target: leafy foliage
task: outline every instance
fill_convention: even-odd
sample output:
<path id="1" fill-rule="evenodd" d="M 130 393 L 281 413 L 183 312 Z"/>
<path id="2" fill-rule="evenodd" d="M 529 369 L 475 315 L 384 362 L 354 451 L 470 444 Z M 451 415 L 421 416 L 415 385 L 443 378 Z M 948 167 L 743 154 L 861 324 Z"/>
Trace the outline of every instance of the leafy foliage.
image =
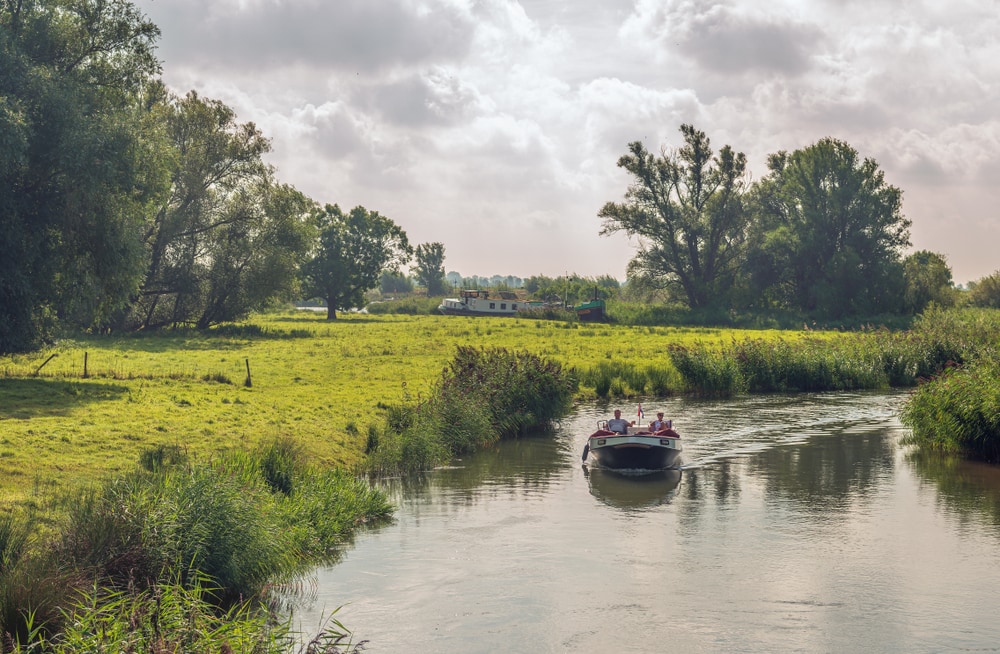
<path id="1" fill-rule="evenodd" d="M 445 290 L 444 247 L 442 243 L 435 242 L 418 245 L 415 251 L 415 264 L 413 271 L 419 283 L 424 286 L 428 296 L 442 295 Z"/>
<path id="2" fill-rule="evenodd" d="M 220 101 L 206 100 L 192 92 L 183 98 L 165 98 L 160 109 L 170 150 L 171 188 L 145 233 L 145 244 L 149 253 L 144 283 L 129 313 L 120 318 L 118 327 L 147 329 L 170 325 L 194 324 L 200 328 L 244 317 L 251 311 L 263 309 L 275 297 L 291 298 L 296 287 L 298 267 L 313 234 L 307 218 L 314 205 L 294 188 L 274 182 L 272 169 L 263 163 L 262 156 L 270 150 L 269 142 L 252 123 L 238 124 L 234 112 Z"/>
<path id="3" fill-rule="evenodd" d="M 390 219 L 359 205 L 346 214 L 336 205 L 327 205 L 322 209 L 316 210 L 312 216 L 319 230 L 319 245 L 313 257 L 305 262 L 301 270 L 305 295 L 321 298 L 327 302 L 329 319 L 335 319 L 337 310 L 364 307 L 364 293 L 376 286 L 383 271 L 396 270 L 408 260 L 412 253 L 405 232 Z"/>
<path id="4" fill-rule="evenodd" d="M 1000 270 L 992 274 L 980 279 L 975 282 L 970 284 L 969 297 L 970 304 L 977 307 L 987 308 L 1000 309 Z"/>
<path id="5" fill-rule="evenodd" d="M 681 125 L 685 144 L 674 153 L 654 156 L 639 141 L 629 144 L 629 153 L 617 161 L 633 178 L 624 203 L 607 203 L 598 214 L 604 219 L 601 235 L 621 231 L 640 238 L 640 250 L 629 266 L 630 277 L 639 277 L 677 290 L 692 308 L 709 306 L 725 297 L 736 281 L 747 219 L 743 196 L 748 187 L 745 155 L 725 145 L 714 158 L 708 137 L 690 125 Z"/>
<path id="6" fill-rule="evenodd" d="M 906 287 L 904 299 L 907 310 L 918 315 L 932 303 L 942 307 L 955 305 L 956 298 L 952 280 L 952 274 L 944 255 L 925 250 L 921 250 L 906 257 L 903 261 L 903 270 Z"/>
<path id="7" fill-rule="evenodd" d="M 139 286 L 143 270 L 142 231 L 153 205 L 165 187 L 166 177 L 157 149 L 159 141 L 147 134 L 151 110 L 142 102 L 160 68 L 152 47 L 160 31 L 125 0 L 27 0 L 0 3 L 0 189 L 0 302 L 4 307 L 0 321 L 0 353 L 33 348 L 54 319 L 84 329 L 101 323 L 123 307 Z"/>
<path id="8" fill-rule="evenodd" d="M 755 219 L 751 224 L 751 237 L 746 268 L 752 289 L 751 296 L 764 298 L 763 306 L 791 308 L 831 317 L 897 311 L 904 291 L 900 250 L 909 244 L 909 222 L 901 214 L 901 190 L 886 183 L 877 163 L 871 159 L 860 160 L 857 151 L 842 141 L 826 137 L 810 147 L 789 153 L 781 151 L 768 157 L 769 174 L 756 186 L 754 194 Z"/>

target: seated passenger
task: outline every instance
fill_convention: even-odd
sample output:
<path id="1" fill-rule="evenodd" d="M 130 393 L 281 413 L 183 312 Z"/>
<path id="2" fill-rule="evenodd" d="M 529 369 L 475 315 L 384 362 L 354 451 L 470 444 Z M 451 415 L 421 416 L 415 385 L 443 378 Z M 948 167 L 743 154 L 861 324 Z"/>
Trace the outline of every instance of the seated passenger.
<path id="1" fill-rule="evenodd" d="M 631 422 L 621 418 L 621 411 L 617 408 L 614 412 L 614 418 L 607 420 L 607 429 L 618 434 L 628 434 L 628 427 L 634 425 L 634 421 Z"/>
<path id="2" fill-rule="evenodd" d="M 656 420 L 652 421 L 649 426 L 650 431 L 657 432 L 670 427 L 670 423 L 664 419 L 664 414 L 661 410 L 661 412 L 657 412 L 657 416 Z"/>

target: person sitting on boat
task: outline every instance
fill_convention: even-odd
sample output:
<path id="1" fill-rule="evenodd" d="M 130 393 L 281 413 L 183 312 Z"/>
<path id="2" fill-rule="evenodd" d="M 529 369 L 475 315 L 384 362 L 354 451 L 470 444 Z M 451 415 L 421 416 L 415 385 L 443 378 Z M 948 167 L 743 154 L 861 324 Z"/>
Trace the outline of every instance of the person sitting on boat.
<path id="1" fill-rule="evenodd" d="M 620 409 L 616 409 L 614 412 L 614 418 L 607 420 L 607 430 L 620 434 L 628 434 L 628 427 L 634 425 L 634 421 L 628 421 L 622 418 Z"/>
<path id="2" fill-rule="evenodd" d="M 670 427 L 670 423 L 664 419 L 664 412 L 660 411 L 662 412 L 657 412 L 657 416 L 656 420 L 652 421 L 649 426 L 650 432 L 657 432 L 661 430 L 666 429 Z"/>

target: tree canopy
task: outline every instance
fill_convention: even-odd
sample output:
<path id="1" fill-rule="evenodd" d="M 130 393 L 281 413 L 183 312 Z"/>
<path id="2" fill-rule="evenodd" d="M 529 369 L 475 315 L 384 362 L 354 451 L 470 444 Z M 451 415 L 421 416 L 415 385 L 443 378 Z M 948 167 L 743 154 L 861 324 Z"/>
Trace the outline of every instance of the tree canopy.
<path id="1" fill-rule="evenodd" d="M 902 311 L 909 284 L 911 308 L 928 301 L 929 293 L 940 300 L 942 287 L 950 284 L 950 272 L 941 260 L 936 266 L 927 258 L 912 261 L 907 278 L 901 252 L 909 243 L 909 222 L 901 213 L 901 191 L 887 183 L 875 160 L 862 158 L 846 143 L 828 137 L 795 152 L 780 151 L 768 157 L 769 175 L 750 185 L 745 156 L 725 146 L 714 157 L 706 134 L 688 125 L 680 126 L 685 145 L 656 157 L 635 141 L 617 164 L 633 176 L 623 203 L 607 202 L 598 214 L 604 221 L 601 235 L 622 231 L 639 239 L 638 252 L 628 266 L 629 280 L 641 288 L 666 290 L 667 297 L 681 299 L 691 308 L 727 308 L 782 309 L 829 317 Z"/>
<path id="2" fill-rule="evenodd" d="M 420 284 L 424 286 L 428 296 L 442 295 L 445 289 L 444 248 L 443 244 L 438 242 L 417 245 L 415 252 L 415 265 L 412 270 Z"/>
<path id="3" fill-rule="evenodd" d="M 390 219 L 359 205 L 346 214 L 336 205 L 327 205 L 313 213 L 313 219 L 319 231 L 319 243 L 314 253 L 301 269 L 303 289 L 307 296 L 321 298 L 327 302 L 328 319 L 336 319 L 336 311 L 364 306 L 364 293 L 377 286 L 384 270 L 396 271 L 410 259 L 412 250 L 404 231 Z"/>
<path id="4" fill-rule="evenodd" d="M 901 190 L 884 182 L 884 174 L 873 159 L 860 159 L 856 150 L 842 141 L 826 138 L 809 147 L 789 153 L 781 151 L 768 157 L 769 174 L 755 188 L 751 244 L 747 267 L 756 290 L 782 306 L 835 317 L 847 315 L 884 313 L 899 310 L 904 285 L 900 251 L 909 244 L 909 222 L 901 215 Z"/>
<path id="5" fill-rule="evenodd" d="M 952 280 L 952 274 L 943 255 L 925 250 L 921 250 L 906 257 L 903 261 L 903 268 L 906 287 L 904 296 L 905 308 L 915 314 L 920 313 L 932 303 L 943 307 L 955 304 L 955 291 Z"/>
<path id="6" fill-rule="evenodd" d="M 158 106 L 166 142 L 171 183 L 143 236 L 148 255 L 141 291 L 120 326 L 127 328 L 155 328 L 167 325 L 192 324 L 202 328 L 224 321 L 244 317 L 249 311 L 261 309 L 274 297 L 290 297 L 297 284 L 298 266 L 313 237 L 309 216 L 315 204 L 293 188 L 276 182 L 262 158 L 270 149 L 270 143 L 252 123 L 237 123 L 234 111 L 219 101 L 204 99 L 193 92 L 182 98 L 164 97 Z"/>
<path id="7" fill-rule="evenodd" d="M 57 319 L 83 328 L 95 326 L 126 305 L 140 283 L 144 269 L 143 228 L 168 180 L 153 139 L 147 138 L 151 109 L 142 101 L 159 69 L 153 48 L 160 31 L 125 0 L 24 0 L 0 3 L 0 252 L 0 304 L 5 308 L 0 319 L 0 352 L 31 349 L 42 335 L 47 321 Z"/>
<path id="8" fill-rule="evenodd" d="M 629 152 L 617 161 L 633 177 L 623 203 L 606 203 L 598 215 L 604 219 L 601 235 L 623 231 L 630 236 L 639 236 L 639 251 L 628 267 L 630 276 L 638 276 L 658 285 L 672 288 L 685 297 L 692 308 L 706 307 L 718 303 L 727 296 L 737 277 L 747 221 L 743 198 L 748 185 L 745 155 L 725 145 L 715 157 L 707 135 L 690 125 L 681 125 L 684 145 L 675 151 L 653 155 L 639 142 L 629 143 Z"/>

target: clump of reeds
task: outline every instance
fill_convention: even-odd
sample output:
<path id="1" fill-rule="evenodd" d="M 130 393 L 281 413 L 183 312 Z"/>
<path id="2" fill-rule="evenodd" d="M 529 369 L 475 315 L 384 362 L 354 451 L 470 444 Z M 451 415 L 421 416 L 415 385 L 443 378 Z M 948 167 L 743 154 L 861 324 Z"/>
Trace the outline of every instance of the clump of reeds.
<path id="1" fill-rule="evenodd" d="M 687 391 L 699 395 L 723 397 L 738 394 L 746 389 L 745 381 L 735 360 L 722 353 L 703 346 L 674 346 L 669 349 L 670 360 L 685 382 Z"/>
<path id="2" fill-rule="evenodd" d="M 911 440 L 922 447 L 933 450 L 958 453 L 990 462 L 1000 462 L 1000 362 L 993 359 L 970 365 L 950 368 L 918 387 L 905 404 L 901 416 L 902 422 L 912 429 Z"/>
<path id="3" fill-rule="evenodd" d="M 415 405 L 405 404 L 386 406 L 386 422 L 382 429 L 369 429 L 366 442 L 369 453 L 367 469 L 375 474 L 386 474 L 406 470 L 424 470 L 447 461 L 454 456 L 488 446 L 501 438 L 514 437 L 545 426 L 569 411 L 578 383 L 574 373 L 565 369 L 559 364 L 528 352 L 508 350 L 504 348 L 478 348 L 463 346 L 444 370 L 428 399 Z"/>
<path id="4" fill-rule="evenodd" d="M 580 384 L 593 387 L 597 396 L 604 398 L 609 396 L 624 397 L 647 394 L 666 396 L 679 390 L 680 382 L 677 378 L 677 373 L 669 365 L 657 364 L 638 365 L 631 362 L 611 360 L 601 362 L 580 372 Z"/>

